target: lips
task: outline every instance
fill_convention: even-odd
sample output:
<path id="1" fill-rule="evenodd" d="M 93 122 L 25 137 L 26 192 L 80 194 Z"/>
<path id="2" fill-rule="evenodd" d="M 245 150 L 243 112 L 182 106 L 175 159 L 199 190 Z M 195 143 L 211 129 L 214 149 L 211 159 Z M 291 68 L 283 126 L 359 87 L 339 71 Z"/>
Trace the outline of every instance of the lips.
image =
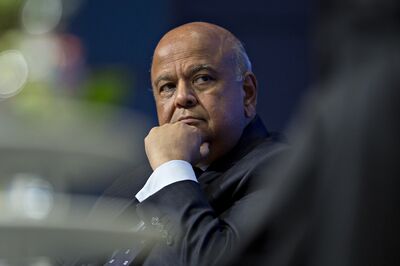
<path id="1" fill-rule="evenodd" d="M 204 121 L 203 119 L 191 116 L 183 116 L 185 117 L 181 117 L 176 121 L 180 121 L 185 123 L 191 125 Z"/>

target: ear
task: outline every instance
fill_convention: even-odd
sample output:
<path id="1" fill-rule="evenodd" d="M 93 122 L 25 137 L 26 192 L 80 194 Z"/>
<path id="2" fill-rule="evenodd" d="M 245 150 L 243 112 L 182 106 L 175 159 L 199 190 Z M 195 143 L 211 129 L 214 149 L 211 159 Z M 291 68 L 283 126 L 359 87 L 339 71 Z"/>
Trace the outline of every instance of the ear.
<path id="1" fill-rule="evenodd" d="M 256 115 L 257 93 L 257 85 L 258 87 L 257 81 L 255 75 L 251 72 L 246 72 L 244 75 L 243 85 L 244 95 L 244 113 L 246 118 L 250 118 L 251 119 Z"/>

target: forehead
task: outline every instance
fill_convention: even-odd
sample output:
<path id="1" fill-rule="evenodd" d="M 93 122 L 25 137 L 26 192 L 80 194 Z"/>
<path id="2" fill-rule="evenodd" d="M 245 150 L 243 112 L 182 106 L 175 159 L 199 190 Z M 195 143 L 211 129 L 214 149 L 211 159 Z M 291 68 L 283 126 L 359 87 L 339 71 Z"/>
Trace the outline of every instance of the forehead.
<path id="1" fill-rule="evenodd" d="M 227 63 L 232 57 L 223 44 L 218 38 L 213 38 L 210 36 L 205 36 L 194 32 L 186 34 L 177 34 L 161 41 L 157 47 L 154 54 L 151 72 L 152 72 L 152 79 L 161 72 L 172 71 L 176 71 L 176 67 L 183 68 L 189 68 L 194 65 L 205 64 L 210 65 L 216 68 L 223 64 Z"/>
<path id="2" fill-rule="evenodd" d="M 174 54 L 181 53 L 185 51 L 194 50 L 194 51 L 198 50 L 201 51 L 214 50 L 219 46 L 219 42 L 215 38 L 211 38 L 210 34 L 206 34 L 193 31 L 186 31 L 182 32 L 172 33 L 164 37 L 160 42 L 156 48 L 154 56 L 160 58 L 168 57 Z"/>

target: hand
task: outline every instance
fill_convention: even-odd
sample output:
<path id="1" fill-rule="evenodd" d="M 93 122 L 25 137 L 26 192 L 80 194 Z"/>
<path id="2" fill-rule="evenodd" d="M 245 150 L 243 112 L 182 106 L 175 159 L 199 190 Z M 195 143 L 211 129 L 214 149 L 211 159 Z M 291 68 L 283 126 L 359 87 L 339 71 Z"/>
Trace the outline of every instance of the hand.
<path id="1" fill-rule="evenodd" d="M 165 124 L 159 127 L 152 128 L 145 139 L 145 148 L 148 159 L 153 170 L 154 170 L 159 166 L 164 163 L 171 160 L 183 160 L 193 164 L 195 164 L 209 154 L 209 144 L 206 142 L 203 143 L 203 138 L 200 130 L 196 127 L 180 122 L 171 124 Z"/>

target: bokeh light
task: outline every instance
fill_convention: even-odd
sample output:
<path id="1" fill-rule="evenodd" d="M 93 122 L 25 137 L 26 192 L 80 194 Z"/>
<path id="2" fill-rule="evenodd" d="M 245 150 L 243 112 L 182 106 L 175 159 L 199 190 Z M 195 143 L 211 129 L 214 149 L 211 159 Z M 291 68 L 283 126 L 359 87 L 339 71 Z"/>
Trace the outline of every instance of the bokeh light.
<path id="1" fill-rule="evenodd" d="M 19 49 L 24 55 L 28 64 L 29 70 L 29 81 L 44 81 L 49 82 L 54 76 L 55 72 L 60 56 L 62 52 L 60 48 L 57 39 L 53 36 L 47 35 L 45 36 L 38 36 L 34 38 L 24 38 L 19 45 Z"/>
<path id="2" fill-rule="evenodd" d="M 15 175 L 11 184 L 8 194 L 9 206 L 12 206 L 13 214 L 18 217 L 28 218 L 38 220 L 46 218 L 53 206 L 53 189 L 51 184 L 39 176 L 28 173 L 20 173 Z"/>
<path id="3" fill-rule="evenodd" d="M 49 32 L 53 30 L 57 26 L 61 19 L 62 15 L 62 5 L 61 0 L 27 0 L 22 10 L 22 24 L 27 32 L 34 34 L 44 34 Z"/>
<path id="4" fill-rule="evenodd" d="M 15 95 L 21 91 L 28 78 L 28 67 L 27 62 L 24 56 L 20 51 L 14 50 L 8 50 L 0 53 L 0 99 L 3 99 L 11 97 Z"/>

